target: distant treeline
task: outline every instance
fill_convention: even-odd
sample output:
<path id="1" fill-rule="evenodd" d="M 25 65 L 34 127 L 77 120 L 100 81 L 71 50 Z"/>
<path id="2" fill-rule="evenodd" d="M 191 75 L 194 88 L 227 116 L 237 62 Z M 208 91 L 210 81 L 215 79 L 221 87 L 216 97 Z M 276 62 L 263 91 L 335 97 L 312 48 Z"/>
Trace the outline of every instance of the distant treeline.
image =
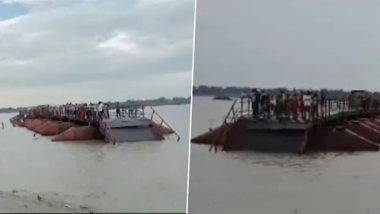
<path id="1" fill-rule="evenodd" d="M 175 105 L 190 104 L 191 102 L 191 98 L 190 96 L 188 97 L 177 97 L 169 98 L 161 97 L 156 99 L 136 100 L 119 101 L 120 105 L 139 105 L 152 106 L 171 105 Z M 0 113 L 10 113 L 19 112 L 19 111 L 24 109 L 26 107 L 18 107 L 16 108 L 9 107 L 5 108 L 0 108 Z M 109 101 L 105 103 L 109 104 L 112 109 L 116 104 L 116 102 Z M 97 104 L 97 101 L 92 103 Z"/>
<path id="2" fill-rule="evenodd" d="M 13 108 L 9 107 L 7 108 L 0 108 L 0 113 L 12 113 L 17 112 L 22 108 Z"/>
<path id="3" fill-rule="evenodd" d="M 202 85 L 198 86 L 193 86 L 193 96 L 220 96 L 239 97 L 243 94 L 251 91 L 253 87 L 225 87 L 209 86 Z M 345 91 L 342 89 L 329 89 L 323 88 L 318 90 L 323 90 L 326 98 L 329 99 L 338 99 L 347 98 L 350 92 L 351 91 Z M 290 93 L 294 90 L 299 91 L 307 91 L 316 92 L 316 89 L 292 88 L 291 89 L 287 88 L 258 88 L 264 90 L 270 95 L 276 95 L 283 91 L 286 93 Z M 373 97 L 380 100 L 380 92 L 370 92 L 373 93 Z"/>
<path id="4" fill-rule="evenodd" d="M 118 102 L 122 105 L 139 105 L 152 106 L 171 105 L 175 105 L 190 104 L 191 102 L 191 98 L 190 96 L 186 98 L 185 97 L 181 97 L 167 98 L 163 97 L 155 99 L 143 100 L 128 100 L 124 102 Z M 110 104 L 111 108 L 115 106 L 116 104 L 116 102 L 106 102 Z"/>

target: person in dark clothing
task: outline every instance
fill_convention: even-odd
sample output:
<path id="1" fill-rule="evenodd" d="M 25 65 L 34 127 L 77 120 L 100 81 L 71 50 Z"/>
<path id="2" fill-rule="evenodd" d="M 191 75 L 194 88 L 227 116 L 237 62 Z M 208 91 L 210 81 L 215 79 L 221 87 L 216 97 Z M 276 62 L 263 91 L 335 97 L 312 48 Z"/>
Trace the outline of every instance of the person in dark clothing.
<path id="1" fill-rule="evenodd" d="M 267 118 L 267 95 L 265 91 L 263 89 L 260 96 L 259 112 L 259 116 L 260 114 L 264 119 Z"/>
<path id="2" fill-rule="evenodd" d="M 353 96 L 352 91 L 348 96 L 348 109 L 351 110 L 353 109 Z"/>
<path id="3" fill-rule="evenodd" d="M 107 119 L 111 118 L 110 117 L 109 110 L 109 104 L 108 103 L 104 105 L 104 113 Z"/>
<path id="4" fill-rule="evenodd" d="M 116 114 L 117 118 L 121 118 L 121 116 L 120 105 L 118 101 L 116 104 Z"/>
<path id="5" fill-rule="evenodd" d="M 282 89 L 279 95 L 277 104 L 278 108 L 278 117 L 280 120 L 285 118 L 287 111 L 286 113 L 287 108 L 286 103 L 287 105 L 286 99 L 287 101 L 287 96 L 285 92 Z"/>
<path id="6" fill-rule="evenodd" d="M 255 88 L 251 90 L 250 99 L 251 99 L 252 115 L 253 118 L 256 118 L 258 114 L 258 109 L 257 94 L 257 89 Z"/>
<path id="7" fill-rule="evenodd" d="M 270 118 L 270 98 L 269 94 L 268 94 L 264 92 L 261 96 L 261 113 L 263 116 L 263 118 L 269 120 Z"/>
<path id="8" fill-rule="evenodd" d="M 92 104 L 91 102 L 89 106 L 86 105 L 86 118 L 89 125 L 90 125 L 90 123 L 92 119 L 92 113 L 91 106 L 92 108 Z"/>
<path id="9" fill-rule="evenodd" d="M 257 116 L 258 118 L 261 113 L 261 109 L 260 105 L 261 101 L 261 94 L 259 90 L 257 90 L 256 93 L 256 106 L 255 106 L 257 110 L 256 109 L 257 113 Z"/>
<path id="10" fill-rule="evenodd" d="M 276 104 L 274 108 L 274 113 L 276 117 L 277 120 L 280 120 L 282 116 L 283 112 L 282 113 L 283 107 L 282 94 L 278 94 L 276 97 Z"/>
<path id="11" fill-rule="evenodd" d="M 325 110 L 325 105 L 326 99 L 324 90 L 321 90 L 320 93 L 320 98 L 318 104 L 319 109 L 320 107 L 320 113 L 322 118 L 326 117 L 325 116 L 326 108 Z"/>
<path id="12" fill-rule="evenodd" d="M 264 114 L 265 105 L 264 107 L 265 104 L 265 95 L 266 97 L 265 92 L 266 91 L 262 90 L 260 95 L 259 106 L 259 115 L 263 116 Z"/>

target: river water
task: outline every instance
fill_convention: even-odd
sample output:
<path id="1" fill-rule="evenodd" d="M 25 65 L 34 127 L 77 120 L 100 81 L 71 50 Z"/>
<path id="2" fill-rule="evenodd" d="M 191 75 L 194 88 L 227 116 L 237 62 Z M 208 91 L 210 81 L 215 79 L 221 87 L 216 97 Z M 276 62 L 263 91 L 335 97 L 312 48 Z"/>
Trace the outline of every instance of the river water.
<path id="1" fill-rule="evenodd" d="M 176 142 L 176 137 L 172 136 L 163 141 L 124 143 L 116 146 L 99 141 L 77 142 L 51 142 L 49 137 L 39 137 L 33 140 L 33 133 L 23 128 L 12 127 L 8 120 L 15 114 L 0 114 L 0 121 L 5 122 L 5 130 L 0 129 L 0 191 L 21 190 L 25 192 L 43 194 L 45 198 L 54 197 L 68 204 L 72 203 L 91 207 L 96 212 L 185 212 L 186 208 L 187 188 L 187 166 L 189 142 L 188 134 L 189 130 L 190 105 L 156 107 L 157 112 L 180 134 L 181 138 L 180 142 Z"/>
<path id="2" fill-rule="evenodd" d="M 380 195 L 380 152 L 333 153 L 317 154 L 308 154 L 300 156 L 292 154 L 272 154 L 249 151 L 229 152 L 208 152 L 208 146 L 191 144 L 191 153 L 190 181 L 189 192 L 189 213 L 248 213 L 271 214 L 275 213 L 288 214 L 310 214 L 329 213 L 354 214 L 361 213 L 376 214 L 380 213 L 379 199 Z M 209 127 L 214 127 L 219 125 L 227 113 L 233 101 L 215 101 L 208 97 L 193 97 L 192 138 L 208 130 Z"/>

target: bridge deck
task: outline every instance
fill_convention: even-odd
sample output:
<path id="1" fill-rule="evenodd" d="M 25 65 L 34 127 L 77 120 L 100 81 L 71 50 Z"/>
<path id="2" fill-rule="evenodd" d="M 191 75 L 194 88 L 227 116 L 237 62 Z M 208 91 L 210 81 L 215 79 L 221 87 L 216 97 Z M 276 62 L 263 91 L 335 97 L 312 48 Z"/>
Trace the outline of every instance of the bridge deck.
<path id="1" fill-rule="evenodd" d="M 210 142 L 215 149 L 218 145 L 223 145 L 223 150 L 229 150 L 250 149 L 268 152 L 296 152 L 303 153 L 308 146 L 316 150 L 321 149 L 342 151 L 371 150 L 378 150 L 380 142 L 380 134 L 357 126 L 354 134 L 350 132 L 350 128 L 354 129 L 353 122 L 359 121 L 363 118 L 375 118 L 380 115 L 380 110 L 377 106 L 369 107 L 353 107 L 350 103 L 345 100 L 331 100 L 321 101 L 313 105 L 311 109 L 307 110 L 300 108 L 292 108 L 285 105 L 280 108 L 263 106 L 259 108 L 252 109 L 253 105 L 250 99 L 242 98 L 239 100 L 235 100 L 227 114 L 221 127 L 214 133 L 210 132 L 198 137 L 194 138 L 194 142 Z"/>
<path id="2" fill-rule="evenodd" d="M 170 130 L 169 134 L 173 134 L 177 136 L 177 141 L 179 141 L 180 137 L 160 115 L 150 105 L 146 112 L 145 106 L 137 105 L 129 106 L 119 112 L 113 109 L 115 111 L 107 111 L 102 115 L 92 109 L 87 109 L 82 107 L 77 111 L 65 112 L 57 111 L 57 107 L 49 106 L 36 107 L 27 111 L 20 112 L 20 116 L 28 118 L 34 118 L 54 120 L 67 121 L 82 125 L 90 125 L 98 128 L 99 132 L 104 136 L 106 141 L 111 142 L 145 141 L 152 140 L 159 140 L 163 139 L 163 134 L 162 130 Z"/>

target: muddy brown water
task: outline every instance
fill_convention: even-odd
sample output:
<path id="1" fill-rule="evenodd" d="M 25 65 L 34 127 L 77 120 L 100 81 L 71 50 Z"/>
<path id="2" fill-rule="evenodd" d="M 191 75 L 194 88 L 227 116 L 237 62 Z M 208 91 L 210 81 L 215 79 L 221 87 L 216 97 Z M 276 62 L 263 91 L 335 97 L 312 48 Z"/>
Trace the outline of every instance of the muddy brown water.
<path id="1" fill-rule="evenodd" d="M 301 156 L 290 154 L 272 154 L 250 151 L 228 152 L 208 152 L 208 145 L 191 144 L 191 153 L 190 181 L 189 192 L 189 213 L 251 213 L 270 214 L 274 213 L 289 214 L 310 214 L 329 213 L 354 214 L 361 213 L 376 214 L 380 213 L 380 204 L 378 203 L 380 195 L 380 169 L 378 165 L 380 158 L 380 152 L 330 153 L 309 154 Z M 209 97 L 193 97 L 192 137 L 196 136 L 221 123 L 233 101 L 216 101 Z"/>
<path id="2" fill-rule="evenodd" d="M 15 114 L 0 114 L 0 121 L 5 122 L 5 130 L 0 129 L 0 190 L 10 192 L 15 189 L 32 194 L 42 194 L 48 201 L 49 197 L 68 204 L 86 205 L 96 212 L 184 212 L 186 208 L 188 140 L 190 105 L 180 105 L 178 106 L 164 106 L 155 108 L 182 137 L 180 143 L 175 142 L 177 137 L 173 136 L 163 141 L 159 141 L 128 143 L 121 144 L 116 146 L 99 141 L 73 142 L 51 142 L 51 137 L 38 136 L 35 140 L 32 132 L 24 128 L 12 127 L 8 120 Z"/>

